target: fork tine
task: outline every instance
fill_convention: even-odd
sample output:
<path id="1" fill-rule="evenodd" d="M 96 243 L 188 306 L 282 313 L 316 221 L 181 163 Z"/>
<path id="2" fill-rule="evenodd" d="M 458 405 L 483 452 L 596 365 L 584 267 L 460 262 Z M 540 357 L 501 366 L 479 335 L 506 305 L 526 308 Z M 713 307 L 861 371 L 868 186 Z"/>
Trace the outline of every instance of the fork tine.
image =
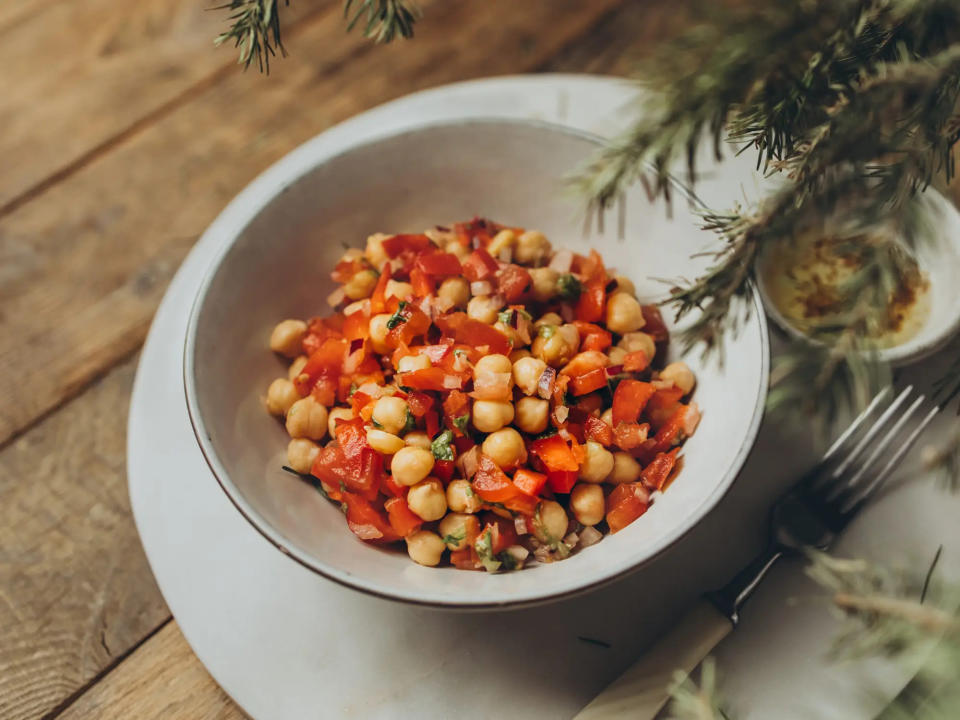
<path id="1" fill-rule="evenodd" d="M 829 461 L 850 438 L 858 432 L 860 428 L 881 402 L 885 400 L 892 391 L 892 386 L 888 385 L 878 392 L 868 405 L 858 416 L 853 422 L 837 439 L 829 448 L 821 459 L 821 464 Z"/>
<path id="2" fill-rule="evenodd" d="M 913 386 L 911 385 L 905 388 L 886 409 L 877 420 L 867 431 L 847 456 L 830 475 L 831 480 L 838 480 L 884 427 L 890 419 L 896 412 L 913 390 Z"/>

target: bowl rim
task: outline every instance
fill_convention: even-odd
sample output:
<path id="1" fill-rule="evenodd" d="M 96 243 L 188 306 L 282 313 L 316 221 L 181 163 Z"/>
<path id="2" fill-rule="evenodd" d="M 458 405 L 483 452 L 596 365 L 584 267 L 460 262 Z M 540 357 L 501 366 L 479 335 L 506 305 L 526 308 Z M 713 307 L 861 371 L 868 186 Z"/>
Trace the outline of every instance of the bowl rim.
<path id="1" fill-rule="evenodd" d="M 296 147 L 267 168 L 242 189 L 214 220 L 204 233 L 225 235 L 209 261 L 190 309 L 183 349 L 182 373 L 187 412 L 197 444 L 214 478 L 231 503 L 255 530 L 283 554 L 319 576 L 371 596 L 421 607 L 476 611 L 526 608 L 579 596 L 608 585 L 639 570 L 666 552 L 690 532 L 724 497 L 754 448 L 764 414 L 770 371 L 770 336 L 762 299 L 756 284 L 751 282 L 747 309 L 756 315 L 760 333 L 761 375 L 750 423 L 740 448 L 714 488 L 647 556 L 623 568 L 608 572 L 592 582 L 546 595 L 528 591 L 511 600 L 475 602 L 440 598 L 426 599 L 365 583 L 350 573 L 333 568 L 289 542 L 247 502 L 221 463 L 197 404 L 197 389 L 192 369 L 195 363 L 197 325 L 201 309 L 220 266 L 240 235 L 265 207 L 291 186 L 321 165 L 358 150 L 387 140 L 444 128 L 475 125 L 525 127 L 560 133 L 586 140 L 600 148 L 607 142 L 601 135 L 554 123 L 535 119 L 489 116 L 430 121 L 377 133 L 333 149 L 325 149 L 315 143 L 322 133 Z M 703 205 L 691 190 L 671 175 L 670 180 L 678 191 L 694 204 Z"/>

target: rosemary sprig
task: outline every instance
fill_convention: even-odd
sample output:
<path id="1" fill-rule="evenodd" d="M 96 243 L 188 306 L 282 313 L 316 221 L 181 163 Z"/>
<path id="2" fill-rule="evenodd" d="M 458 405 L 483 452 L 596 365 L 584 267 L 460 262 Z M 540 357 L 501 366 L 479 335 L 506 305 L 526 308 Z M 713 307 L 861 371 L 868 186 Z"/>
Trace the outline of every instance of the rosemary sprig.
<path id="1" fill-rule="evenodd" d="M 244 65 L 245 71 L 254 62 L 261 72 L 268 74 L 270 57 L 275 55 L 277 50 L 285 57 L 286 52 L 282 42 L 279 14 L 276 0 L 233 0 L 228 4 L 219 6 L 213 9 L 231 9 L 231 27 L 214 39 L 217 46 L 232 40 L 239 51 L 238 63 Z M 289 5 L 289 0 L 284 3 Z"/>
<path id="2" fill-rule="evenodd" d="M 378 43 L 389 43 L 399 35 L 404 38 L 413 38 L 415 22 L 420 18 L 420 11 L 414 3 L 402 0 L 344 0 L 344 17 L 348 19 L 347 31 L 351 31 L 365 16 L 365 22 L 362 30 L 364 37 L 371 38 Z"/>

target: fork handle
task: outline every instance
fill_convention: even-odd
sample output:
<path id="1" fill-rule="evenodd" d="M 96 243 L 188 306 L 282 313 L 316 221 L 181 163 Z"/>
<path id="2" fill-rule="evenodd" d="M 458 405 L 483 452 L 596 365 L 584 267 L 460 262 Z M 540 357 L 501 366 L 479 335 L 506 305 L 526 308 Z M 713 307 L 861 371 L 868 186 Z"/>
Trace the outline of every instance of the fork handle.
<path id="1" fill-rule="evenodd" d="M 702 598 L 690 611 L 637 662 L 628 669 L 575 716 L 575 720 L 610 720 L 628 717 L 632 720 L 652 720 L 664 706 L 669 698 L 668 691 L 675 670 L 691 672 L 699 663 L 733 628 L 733 623 L 708 600 Z"/>

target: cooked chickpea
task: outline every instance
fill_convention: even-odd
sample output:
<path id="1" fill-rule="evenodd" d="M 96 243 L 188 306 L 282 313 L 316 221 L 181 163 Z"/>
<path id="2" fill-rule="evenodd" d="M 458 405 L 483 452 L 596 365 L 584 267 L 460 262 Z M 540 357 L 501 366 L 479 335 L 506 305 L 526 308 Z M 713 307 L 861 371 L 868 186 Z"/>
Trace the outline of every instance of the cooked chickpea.
<path id="1" fill-rule="evenodd" d="M 444 247 L 445 251 L 455 255 L 462 261 L 471 254 L 472 250 L 458 241 L 460 240 L 450 240 Z"/>
<path id="2" fill-rule="evenodd" d="M 454 278 L 448 278 L 442 282 L 437 291 L 437 295 L 438 299 L 447 301 L 457 308 L 466 308 L 470 298 L 470 293 L 469 284 L 464 278 L 456 277 Z"/>
<path id="3" fill-rule="evenodd" d="M 313 462 L 320 451 L 320 447 L 311 440 L 304 438 L 293 438 L 289 443 L 287 449 L 287 462 L 290 468 L 299 473 L 304 474 L 310 473 Z"/>
<path id="4" fill-rule="evenodd" d="M 292 438 L 308 438 L 314 440 L 320 440 L 326 435 L 328 428 L 328 409 L 311 397 L 307 396 L 296 401 L 288 410 L 286 420 L 286 429 Z"/>
<path id="5" fill-rule="evenodd" d="M 537 434 L 546 430 L 549 416 L 549 401 L 536 397 L 525 397 L 516 402 L 514 424 L 524 432 L 532 434 Z"/>
<path id="6" fill-rule="evenodd" d="M 292 381 L 299 375 L 309 359 L 304 355 L 300 355 L 294 359 L 288 369 L 288 379 Z"/>
<path id="7" fill-rule="evenodd" d="M 473 405 L 472 420 L 475 428 L 482 432 L 491 433 L 511 423 L 514 417 L 514 408 L 511 402 L 484 400 L 476 400 Z"/>
<path id="8" fill-rule="evenodd" d="M 509 356 L 511 363 L 515 363 L 519 360 L 526 357 L 533 357 L 529 349 L 523 348 L 512 351 Z"/>
<path id="9" fill-rule="evenodd" d="M 409 557 L 418 564 L 431 567 L 438 565 L 441 559 L 446 546 L 441 538 L 435 533 L 426 530 L 422 530 L 412 534 L 406 538 L 407 549 Z"/>
<path id="10" fill-rule="evenodd" d="M 501 469 L 512 470 L 524 461 L 526 456 L 526 451 L 523 439 L 519 432 L 510 427 L 506 427 L 489 434 L 482 444 L 481 452 L 491 458 Z"/>
<path id="11" fill-rule="evenodd" d="M 621 347 L 610 347 L 607 353 L 609 360 L 609 365 L 619 365 L 623 363 L 627 353 L 627 351 Z"/>
<path id="12" fill-rule="evenodd" d="M 507 356 L 500 354 L 491 354 L 480 358 L 474 367 L 474 374 L 475 378 L 479 374 L 488 372 L 495 373 L 510 373 L 512 369 L 512 364 Z"/>
<path id="13" fill-rule="evenodd" d="M 407 445 L 394 454 L 392 458 L 391 469 L 394 479 L 402 485 L 411 486 L 416 484 L 428 476 L 433 468 L 435 459 L 431 451 L 416 446 Z"/>
<path id="14" fill-rule="evenodd" d="M 614 278 L 616 285 L 613 294 L 623 292 L 635 297 L 636 291 L 633 281 L 622 275 L 618 275 Z"/>
<path id="15" fill-rule="evenodd" d="M 467 547 L 480 532 L 479 520 L 473 515 L 453 512 L 446 515 L 439 523 L 438 530 L 441 537 L 447 540 L 446 545 L 451 550 L 458 550 Z"/>
<path id="16" fill-rule="evenodd" d="M 687 365 L 683 362 L 678 362 L 669 363 L 660 373 L 660 379 L 670 381 L 686 395 L 691 392 L 695 384 L 695 378 L 693 373 Z"/>
<path id="17" fill-rule="evenodd" d="M 425 521 L 432 521 L 441 519 L 447 512 L 447 503 L 444 489 L 442 484 L 437 478 L 428 478 L 415 484 L 408 490 L 407 501 L 410 510 Z"/>
<path id="18" fill-rule="evenodd" d="M 563 322 L 562 316 L 554 312 L 545 313 L 545 314 L 535 321 L 533 326 L 535 330 L 539 330 L 544 325 L 560 326 Z"/>
<path id="19" fill-rule="evenodd" d="M 513 231 L 505 229 L 497 233 L 491 240 L 486 249 L 489 254 L 495 258 L 499 258 L 500 254 L 505 250 L 512 250 L 517 244 L 517 238 Z"/>
<path id="20" fill-rule="evenodd" d="M 354 313 L 364 311 L 369 304 L 369 299 L 363 299 L 350 303 L 343 308 L 342 313 L 345 317 L 354 314 Z"/>
<path id="21" fill-rule="evenodd" d="M 372 348 L 376 353 L 383 354 L 390 352 L 390 348 L 387 344 L 387 338 L 389 330 L 387 324 L 391 316 L 387 313 L 374 315 L 370 320 L 369 327 L 369 337 L 371 341 Z"/>
<path id="22" fill-rule="evenodd" d="M 371 427 L 366 430 L 366 436 L 368 444 L 376 451 L 385 455 L 392 455 L 402 448 L 406 446 L 405 441 L 396 435 Z"/>
<path id="23" fill-rule="evenodd" d="M 266 399 L 266 407 L 269 413 L 276 416 L 281 416 L 285 415 L 293 404 L 301 398 L 292 382 L 285 378 L 278 378 L 271 383 L 268 389 Z"/>
<path id="24" fill-rule="evenodd" d="M 547 367 L 546 363 L 541 359 L 533 357 L 526 357 L 518 360 L 513 364 L 512 371 L 515 384 L 519 388 L 527 395 L 532 395 L 536 394 L 540 377 Z"/>
<path id="25" fill-rule="evenodd" d="M 585 450 L 586 455 L 579 472 L 579 478 L 589 483 L 598 483 L 603 482 L 613 469 L 614 463 L 613 454 L 596 441 L 586 441 Z"/>
<path id="26" fill-rule="evenodd" d="M 450 482 L 446 490 L 446 497 L 448 506 L 451 511 L 459 513 L 475 513 L 479 511 L 481 507 L 481 502 L 471 488 L 469 481 L 462 479 L 455 479 Z"/>
<path id="27" fill-rule="evenodd" d="M 431 446 L 431 440 L 427 433 L 422 431 L 412 431 L 403 436 L 405 444 L 430 450 Z"/>
<path id="28" fill-rule="evenodd" d="M 377 400 L 372 413 L 372 420 L 388 433 L 399 434 L 406 427 L 408 408 L 406 401 L 399 397 L 385 396 Z"/>
<path id="29" fill-rule="evenodd" d="M 574 486 L 570 495 L 570 507 L 577 521 L 586 526 L 592 526 L 597 524 L 605 518 L 605 500 L 602 488 L 595 484 L 581 483 Z"/>
<path id="30" fill-rule="evenodd" d="M 521 339 L 519 331 L 508 324 L 498 320 L 493 326 L 496 330 L 506 337 L 512 347 L 521 347 L 526 343 Z"/>
<path id="31" fill-rule="evenodd" d="M 521 234 L 517 240 L 517 245 L 514 254 L 514 261 L 520 264 L 529 265 L 539 265 L 546 257 L 551 249 L 551 245 L 543 233 L 535 230 L 530 230 Z"/>
<path id="32" fill-rule="evenodd" d="M 628 352 L 643 351 L 650 361 L 654 358 L 656 351 L 655 341 L 651 335 L 641 332 L 632 332 L 623 335 L 617 346 Z"/>
<path id="33" fill-rule="evenodd" d="M 410 372 L 431 367 L 430 359 L 425 355 L 409 355 L 400 359 L 398 363 L 398 372 Z"/>
<path id="34" fill-rule="evenodd" d="M 534 518 L 533 528 L 535 536 L 542 542 L 559 542 L 566 534 L 569 522 L 566 512 L 560 504 L 551 500 L 542 500 L 538 506 Z"/>
<path id="35" fill-rule="evenodd" d="M 622 334 L 636 331 L 642 328 L 645 324 L 640 303 L 632 296 L 626 293 L 615 293 L 607 299 L 606 324 L 607 329 L 618 334 Z"/>
<path id="36" fill-rule="evenodd" d="M 355 416 L 352 408 L 336 407 L 331 409 L 328 414 L 328 431 L 331 438 L 336 438 L 336 420 L 352 420 Z"/>
<path id="37" fill-rule="evenodd" d="M 639 479 L 642 470 L 641 466 L 629 453 L 623 452 L 614 452 L 613 457 L 614 461 L 612 470 L 605 481 L 612 484 L 620 484 L 630 482 L 634 482 Z"/>
<path id="38" fill-rule="evenodd" d="M 344 292 L 349 299 L 354 300 L 359 300 L 369 297 L 373 291 L 378 281 L 378 274 L 372 270 L 361 270 L 353 275 L 343 286 Z"/>
<path id="39" fill-rule="evenodd" d="M 579 333 L 574 325 L 566 324 L 546 332 L 541 331 L 532 343 L 531 349 L 534 355 L 539 357 L 552 367 L 558 367 L 567 363 L 577 352 L 579 345 Z"/>
<path id="40" fill-rule="evenodd" d="M 385 297 L 390 298 L 391 296 L 396 297 L 401 300 L 405 300 L 413 295 L 413 289 L 411 283 L 392 280 L 387 280 L 387 284 L 385 290 Z"/>
<path id="41" fill-rule="evenodd" d="M 539 302 L 548 302 L 556 296 L 557 292 L 557 281 L 559 276 L 558 272 L 548 267 L 534 268 L 529 271 L 532 279 L 532 297 Z"/>
<path id="42" fill-rule="evenodd" d="M 367 237 L 366 248 L 364 254 L 367 260 L 376 268 L 382 268 L 383 264 L 387 262 L 389 258 L 383 246 L 383 241 L 392 236 L 382 233 L 377 233 Z"/>
<path id="43" fill-rule="evenodd" d="M 612 408 L 608 408 L 601 414 L 600 419 L 607 424 L 613 428 L 613 423 Z"/>
<path id="44" fill-rule="evenodd" d="M 270 336 L 270 349 L 289 358 L 294 358 L 302 352 L 302 342 L 307 330 L 307 324 L 301 320 L 289 319 L 282 321 L 275 326 Z"/>
<path id="45" fill-rule="evenodd" d="M 467 305 L 467 315 L 472 319 L 491 325 L 497 321 L 497 317 L 502 305 L 501 301 L 497 296 L 481 295 L 470 299 Z"/>

